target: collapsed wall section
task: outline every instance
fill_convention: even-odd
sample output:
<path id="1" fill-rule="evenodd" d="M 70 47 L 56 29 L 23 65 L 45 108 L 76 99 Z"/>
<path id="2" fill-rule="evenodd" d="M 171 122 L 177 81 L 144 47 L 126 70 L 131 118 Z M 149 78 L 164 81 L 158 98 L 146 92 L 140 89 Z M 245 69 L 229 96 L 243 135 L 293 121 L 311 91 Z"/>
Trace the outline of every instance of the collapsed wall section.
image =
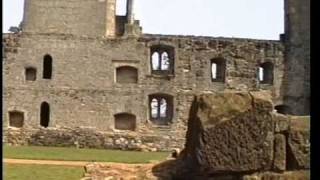
<path id="1" fill-rule="evenodd" d="M 38 146 L 61 147 L 89 148 L 102 149 L 132 150 L 137 151 L 170 151 L 176 148 L 181 148 L 183 145 L 184 139 L 163 133 L 164 134 L 149 134 L 133 132 L 120 132 L 122 131 L 114 132 L 100 131 L 94 128 L 79 127 L 77 128 L 59 127 L 61 128 L 24 128 L 20 129 L 14 128 L 4 129 L 3 143 L 10 145 L 23 145 Z"/>

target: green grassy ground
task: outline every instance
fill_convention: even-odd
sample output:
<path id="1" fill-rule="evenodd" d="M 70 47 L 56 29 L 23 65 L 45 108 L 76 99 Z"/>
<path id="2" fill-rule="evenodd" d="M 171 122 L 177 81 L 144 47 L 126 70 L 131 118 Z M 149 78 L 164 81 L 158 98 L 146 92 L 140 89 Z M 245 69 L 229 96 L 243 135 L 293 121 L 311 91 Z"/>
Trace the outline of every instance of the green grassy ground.
<path id="1" fill-rule="evenodd" d="M 56 160 L 85 161 L 106 162 L 110 162 L 133 163 L 146 163 L 163 160 L 170 154 L 165 152 L 140 152 L 126 151 L 108 150 L 86 149 L 67 148 L 57 147 L 46 147 L 24 146 L 16 146 L 18 147 L 10 146 L 4 146 L 3 150 L 4 158 L 26 159 L 45 160 Z"/>
<path id="2" fill-rule="evenodd" d="M 84 172 L 84 168 L 78 167 L 61 166 L 43 165 L 24 165 L 8 164 L 4 164 L 4 172 L 3 176 L 5 180 L 78 180 L 82 178 Z"/>

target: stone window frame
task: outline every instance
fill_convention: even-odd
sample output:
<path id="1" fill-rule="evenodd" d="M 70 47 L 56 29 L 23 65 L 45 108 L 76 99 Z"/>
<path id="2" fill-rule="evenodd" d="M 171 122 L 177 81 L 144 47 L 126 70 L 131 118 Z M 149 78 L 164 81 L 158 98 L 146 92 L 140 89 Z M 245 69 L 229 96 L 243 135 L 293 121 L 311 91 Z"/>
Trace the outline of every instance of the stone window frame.
<path id="1" fill-rule="evenodd" d="M 155 94 L 150 94 L 148 97 L 148 107 L 149 117 L 150 121 L 157 125 L 169 125 L 172 123 L 174 114 L 174 98 L 172 95 L 163 93 L 153 93 Z M 160 105 L 159 107 L 160 101 L 163 99 L 165 99 L 167 104 L 167 116 L 165 117 L 160 117 Z M 158 107 L 157 109 L 158 113 L 158 117 L 154 118 L 153 116 L 152 118 L 152 109 L 151 104 L 153 99 L 156 99 L 158 103 Z"/>
<path id="2" fill-rule="evenodd" d="M 36 67 L 32 66 L 26 66 L 24 69 L 24 73 L 25 79 L 24 77 L 25 81 L 30 82 L 36 81 L 37 79 L 38 71 Z M 27 71 L 29 70 L 34 70 L 35 72 L 35 79 L 33 80 L 28 80 L 27 77 Z"/>
<path id="3" fill-rule="evenodd" d="M 116 59 L 112 60 L 113 75 L 114 79 L 114 84 L 119 85 L 128 85 L 128 84 L 132 85 L 139 84 L 140 80 L 139 80 L 141 75 L 140 74 L 139 65 L 140 67 L 140 61 L 138 60 L 114 60 Z M 117 83 L 117 68 L 123 67 L 124 66 L 128 66 L 137 69 L 137 83 Z"/>
<path id="4" fill-rule="evenodd" d="M 115 69 L 116 75 L 115 74 L 116 78 L 115 76 L 115 82 L 119 84 L 138 84 L 139 74 L 138 68 L 131 66 L 126 65 L 124 66 L 120 66 Z M 118 78 L 118 70 L 121 68 L 126 68 L 136 71 L 136 76 L 137 74 L 135 82 L 126 82 L 128 83 L 123 82 L 119 82 L 117 76 Z"/>
<path id="5" fill-rule="evenodd" d="M 227 64 L 227 60 L 225 58 L 221 57 L 218 57 L 210 59 L 210 77 L 212 82 L 219 82 L 224 83 L 226 78 Z M 216 78 L 214 79 L 212 75 L 213 71 L 212 73 L 212 65 L 215 64 L 216 64 Z"/>
<path id="6" fill-rule="evenodd" d="M 115 130 L 126 131 L 136 131 L 137 129 L 137 116 L 134 114 L 126 112 L 120 112 L 122 113 L 117 113 L 113 115 L 114 119 L 114 128 Z M 118 115 L 129 115 L 134 117 L 134 128 L 132 129 L 120 129 L 116 127 L 116 116 L 120 116 Z"/>
<path id="7" fill-rule="evenodd" d="M 258 81 L 260 84 L 267 85 L 273 85 L 274 83 L 274 74 L 275 72 L 274 63 L 270 61 L 265 61 L 267 62 L 263 62 L 259 64 L 258 69 Z M 264 69 L 263 70 L 263 79 L 261 82 L 260 77 L 260 68 Z"/>
<path id="8" fill-rule="evenodd" d="M 149 47 L 149 52 L 150 70 L 152 75 L 168 76 L 172 75 L 170 76 L 174 75 L 175 71 L 176 52 L 175 47 L 175 46 L 167 44 L 154 44 Z M 162 55 L 162 54 L 166 52 L 168 54 L 169 58 L 170 65 L 168 70 L 161 70 Z M 153 54 L 157 52 L 159 55 L 159 60 L 158 62 L 160 66 L 160 69 L 158 70 L 153 69 L 153 65 L 152 58 Z"/>
<path id="9" fill-rule="evenodd" d="M 7 121 L 8 128 L 16 128 L 20 129 L 24 127 L 26 124 L 25 125 L 25 120 L 27 115 L 28 114 L 24 112 L 26 111 L 20 110 L 12 109 L 14 110 L 8 110 L 7 116 L 8 122 Z M 23 122 L 21 127 L 10 126 L 10 113 L 22 113 L 23 115 Z"/>

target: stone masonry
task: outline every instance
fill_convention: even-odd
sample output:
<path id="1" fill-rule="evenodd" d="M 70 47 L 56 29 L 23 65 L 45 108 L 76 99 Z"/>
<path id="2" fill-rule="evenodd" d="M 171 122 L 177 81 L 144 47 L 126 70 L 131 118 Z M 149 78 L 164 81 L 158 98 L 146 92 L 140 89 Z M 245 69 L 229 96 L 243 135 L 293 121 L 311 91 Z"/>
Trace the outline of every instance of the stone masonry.
<path id="1" fill-rule="evenodd" d="M 189 115 L 185 148 L 178 155 L 161 162 L 155 164 L 128 166 L 118 166 L 108 165 L 101 163 L 90 163 L 85 166 L 85 172 L 83 180 L 115 179 L 134 180 L 146 179 L 147 180 L 162 180 L 181 179 L 204 180 L 310 180 L 310 117 L 306 116 L 290 116 L 277 113 L 274 111 L 271 98 L 266 92 L 254 91 L 225 91 L 227 92 L 208 93 L 195 96 Z"/>
<path id="2" fill-rule="evenodd" d="M 218 92 L 228 90 L 265 90 L 272 98 L 274 106 L 291 106 L 284 100 L 287 90 L 288 80 L 285 61 L 286 45 L 283 41 L 259 40 L 249 39 L 143 34 L 138 20 L 133 20 L 132 0 L 128 2 L 128 16 L 115 16 L 116 0 L 25 0 L 25 10 L 20 32 L 3 35 L 4 55 L 3 59 L 4 91 L 4 107 L 3 111 L 4 141 L 9 144 L 59 145 L 72 146 L 79 143 L 81 147 L 133 149 L 138 145 L 151 150 L 168 150 L 178 147 L 183 147 L 187 125 L 188 114 L 194 95 L 211 92 Z M 170 69 L 166 71 L 154 70 L 152 57 L 157 50 L 167 52 L 170 60 Z M 271 65 L 271 69 L 264 69 L 271 78 L 267 84 L 258 79 L 259 67 L 266 63 Z M 212 61 L 219 59 L 217 74 L 219 81 L 213 79 Z M 158 117 L 153 117 L 152 101 L 158 98 Z M 160 102 L 166 99 L 165 120 L 161 114 Z M 109 145 L 120 141 L 129 144 L 134 138 L 133 145 Z M 45 61 L 52 62 L 47 68 Z M 96 143 L 90 144 L 94 136 Z M 49 78 L 44 76 L 49 70 Z M 302 112 L 297 109 L 296 113 Z"/>

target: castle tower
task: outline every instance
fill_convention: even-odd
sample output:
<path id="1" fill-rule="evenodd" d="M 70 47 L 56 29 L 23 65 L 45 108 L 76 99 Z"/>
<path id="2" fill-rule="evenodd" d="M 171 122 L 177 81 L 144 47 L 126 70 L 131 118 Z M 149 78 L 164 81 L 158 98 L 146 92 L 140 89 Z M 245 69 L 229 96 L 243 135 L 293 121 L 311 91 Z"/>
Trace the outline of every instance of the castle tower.
<path id="1" fill-rule="evenodd" d="M 310 0 L 285 0 L 285 43 L 286 51 L 285 49 L 286 69 L 286 82 L 284 96 L 284 104 L 289 106 L 291 113 L 297 115 L 305 115 L 310 114 Z"/>
<path id="2" fill-rule="evenodd" d="M 39 34 L 68 34 L 92 37 L 103 36 L 111 38 L 125 34 L 125 25 L 129 24 L 133 25 L 135 22 L 133 13 L 134 1 L 130 0 L 127 1 L 127 16 L 116 16 L 116 0 L 79 0 L 75 1 L 65 0 L 25 0 L 24 11 L 24 15 L 22 25 L 23 32 Z"/>
<path id="3" fill-rule="evenodd" d="M 116 35 L 116 0 L 106 0 L 106 24 L 105 22 L 106 28 L 106 32 L 105 36 L 108 37 L 115 37 Z"/>
<path id="4" fill-rule="evenodd" d="M 138 36 L 141 34 L 142 30 L 139 24 L 139 21 L 136 21 L 134 15 L 134 10 L 135 12 L 134 5 L 135 0 L 127 0 L 127 6 L 126 23 L 124 29 L 124 34 L 125 36 L 129 36 L 133 37 Z"/>
<path id="5" fill-rule="evenodd" d="M 127 20 L 128 24 L 134 24 L 135 19 L 134 18 L 134 0 L 127 0 Z"/>

